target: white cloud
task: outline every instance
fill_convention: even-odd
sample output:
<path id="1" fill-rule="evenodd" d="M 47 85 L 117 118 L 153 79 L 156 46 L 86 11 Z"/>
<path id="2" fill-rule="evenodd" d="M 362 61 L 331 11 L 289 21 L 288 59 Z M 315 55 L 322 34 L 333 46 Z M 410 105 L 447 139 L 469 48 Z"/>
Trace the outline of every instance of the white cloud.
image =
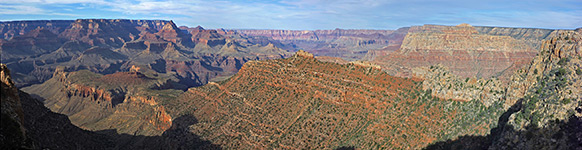
<path id="1" fill-rule="evenodd" d="M 186 25 L 194 26 L 199 24 L 212 28 L 268 28 L 291 29 L 322 29 L 345 28 L 360 28 L 393 29 L 405 26 L 427 24 L 448 24 L 469 23 L 483 25 L 534 27 L 557 28 L 573 28 L 581 25 L 580 9 L 581 2 L 569 0 L 560 0 L 549 2 L 540 0 L 528 1 L 512 1 L 498 0 L 488 1 L 418 0 L 379 0 L 302 0 L 294 1 L 288 0 L 274 1 L 247 1 L 243 2 L 231 0 L 212 1 L 202 0 L 186 1 L 170 0 L 0 0 L 0 14 L 12 15 L 23 14 L 50 14 L 66 16 L 78 11 L 86 14 L 77 14 L 82 18 L 100 16 L 105 12 L 113 18 L 125 17 L 137 19 L 141 18 L 152 19 L 172 19 L 178 23 L 182 22 Z M 572 10 L 567 12 L 562 10 Z"/>
<path id="2" fill-rule="evenodd" d="M 6 15 L 27 14 L 44 14 L 48 12 L 44 10 L 34 6 L 18 5 L 0 5 L 0 14 Z"/>

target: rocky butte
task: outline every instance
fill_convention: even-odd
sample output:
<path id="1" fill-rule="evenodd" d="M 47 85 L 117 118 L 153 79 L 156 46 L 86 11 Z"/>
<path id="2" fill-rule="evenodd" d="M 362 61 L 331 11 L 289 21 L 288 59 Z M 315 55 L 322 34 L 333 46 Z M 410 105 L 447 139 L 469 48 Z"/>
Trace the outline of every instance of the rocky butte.
<path id="1" fill-rule="evenodd" d="M 485 33 L 479 32 L 480 27 L 474 27 L 466 24 L 455 26 L 450 26 L 428 25 L 411 27 L 402 44 L 399 50 L 384 56 L 378 56 L 373 59 L 374 62 L 384 66 L 387 71 L 400 76 L 410 76 L 410 69 L 417 67 L 440 64 L 449 68 L 453 74 L 463 77 L 479 77 L 484 78 L 497 77 L 503 75 L 508 75 L 526 64 L 538 53 L 537 47 L 538 43 L 531 40 L 532 37 L 538 41 L 546 37 L 548 33 L 539 33 L 543 35 L 525 38 L 524 36 L 528 36 L 530 32 L 518 32 L 522 35 L 513 35 L 513 32 L 503 33 L 490 31 Z M 513 28 L 508 31 L 521 29 Z"/>

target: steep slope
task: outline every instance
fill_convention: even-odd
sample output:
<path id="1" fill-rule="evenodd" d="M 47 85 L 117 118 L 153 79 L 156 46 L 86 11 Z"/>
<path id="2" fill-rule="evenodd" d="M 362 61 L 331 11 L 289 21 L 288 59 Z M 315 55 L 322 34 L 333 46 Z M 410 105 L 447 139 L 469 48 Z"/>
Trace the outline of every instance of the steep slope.
<path id="1" fill-rule="evenodd" d="M 225 148 L 253 149 L 268 148 L 315 149 L 325 149 L 351 146 L 364 149 L 377 148 L 391 149 L 398 148 L 408 148 L 417 149 L 425 146 L 431 142 L 467 134 L 484 135 L 495 123 L 501 102 L 497 102 L 488 108 L 479 102 L 459 102 L 434 98 L 427 92 L 422 90 L 418 80 L 389 76 L 377 67 L 362 63 L 338 64 L 318 61 L 309 53 L 298 51 L 293 57 L 285 59 L 247 62 L 236 75 L 222 82 L 212 82 L 204 86 L 190 89 L 165 105 L 171 114 L 193 114 L 201 122 L 190 127 L 190 132 L 200 135 L 205 139 L 221 145 Z"/>
<path id="2" fill-rule="evenodd" d="M 430 146 L 429 149 L 449 149 L 453 148 L 462 149 L 574 149 L 582 149 L 582 92 L 582 60 L 582 31 L 569 31 L 559 30 L 548 36 L 548 40 L 542 41 L 539 55 L 534 58 L 529 65 L 517 71 L 512 78 L 512 83 L 507 88 L 507 102 L 513 104 L 499 118 L 498 126 L 492 130 L 488 136 L 465 136 L 459 139 L 436 143 Z"/>
<path id="3" fill-rule="evenodd" d="M 507 29 L 509 33 L 499 32 L 494 32 L 498 29 L 489 29 L 488 32 L 484 32 L 484 27 L 474 27 L 466 24 L 455 26 L 448 26 L 428 25 L 411 27 L 402 44 L 398 51 L 374 58 L 374 62 L 383 66 L 385 70 L 392 74 L 400 76 L 410 76 L 411 69 L 417 67 L 425 67 L 433 65 L 440 64 L 450 69 L 453 74 L 463 77 L 478 77 L 487 78 L 501 76 L 506 78 L 514 71 L 522 67 L 537 54 L 536 44 L 546 36 L 548 31 L 539 32 L 516 28 L 511 29 Z M 518 33 L 523 30 L 527 33 Z M 484 33 L 479 33 L 478 28 Z"/>

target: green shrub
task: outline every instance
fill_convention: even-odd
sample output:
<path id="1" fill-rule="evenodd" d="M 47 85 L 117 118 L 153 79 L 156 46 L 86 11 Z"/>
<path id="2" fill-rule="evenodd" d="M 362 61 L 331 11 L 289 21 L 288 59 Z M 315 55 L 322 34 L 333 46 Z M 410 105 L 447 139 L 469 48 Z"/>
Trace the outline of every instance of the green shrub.
<path id="1" fill-rule="evenodd" d="M 555 70 L 555 75 L 558 77 L 562 77 L 562 76 L 567 74 L 567 71 L 563 68 L 559 68 L 559 70 L 558 68 L 556 72 Z"/>
<path id="2" fill-rule="evenodd" d="M 558 63 L 558 65 L 562 65 L 561 66 L 565 65 L 570 61 L 569 58 L 565 57 L 567 58 L 561 58 Z"/>
<path id="3" fill-rule="evenodd" d="M 566 98 L 562 100 L 562 103 L 565 105 L 570 103 L 571 101 L 571 99 L 567 98 Z"/>
<path id="4" fill-rule="evenodd" d="M 531 123 L 531 125 L 534 127 L 538 127 L 539 123 L 541 119 L 541 115 L 539 113 L 535 112 L 532 114 Z"/>

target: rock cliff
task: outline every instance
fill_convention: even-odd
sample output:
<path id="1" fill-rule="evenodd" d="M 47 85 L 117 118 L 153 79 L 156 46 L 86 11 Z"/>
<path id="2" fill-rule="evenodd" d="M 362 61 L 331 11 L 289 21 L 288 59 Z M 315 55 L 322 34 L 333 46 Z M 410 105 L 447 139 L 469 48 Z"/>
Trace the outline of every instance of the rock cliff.
<path id="1" fill-rule="evenodd" d="M 469 25 L 449 26 L 429 25 L 411 27 L 402 44 L 398 51 L 374 58 L 374 62 L 383 66 L 389 73 L 401 76 L 410 76 L 411 69 L 417 67 L 427 67 L 433 65 L 440 64 L 450 69 L 453 74 L 463 77 L 477 77 L 486 78 L 495 77 L 506 78 L 514 71 L 522 67 L 537 54 L 536 41 L 540 41 L 546 37 L 548 30 L 535 30 L 530 32 L 524 29 L 516 28 L 509 29 L 504 27 L 510 33 L 500 32 L 496 32 L 497 28 L 486 30 L 486 27 L 474 27 Z M 521 30 L 526 33 L 520 33 Z"/>

